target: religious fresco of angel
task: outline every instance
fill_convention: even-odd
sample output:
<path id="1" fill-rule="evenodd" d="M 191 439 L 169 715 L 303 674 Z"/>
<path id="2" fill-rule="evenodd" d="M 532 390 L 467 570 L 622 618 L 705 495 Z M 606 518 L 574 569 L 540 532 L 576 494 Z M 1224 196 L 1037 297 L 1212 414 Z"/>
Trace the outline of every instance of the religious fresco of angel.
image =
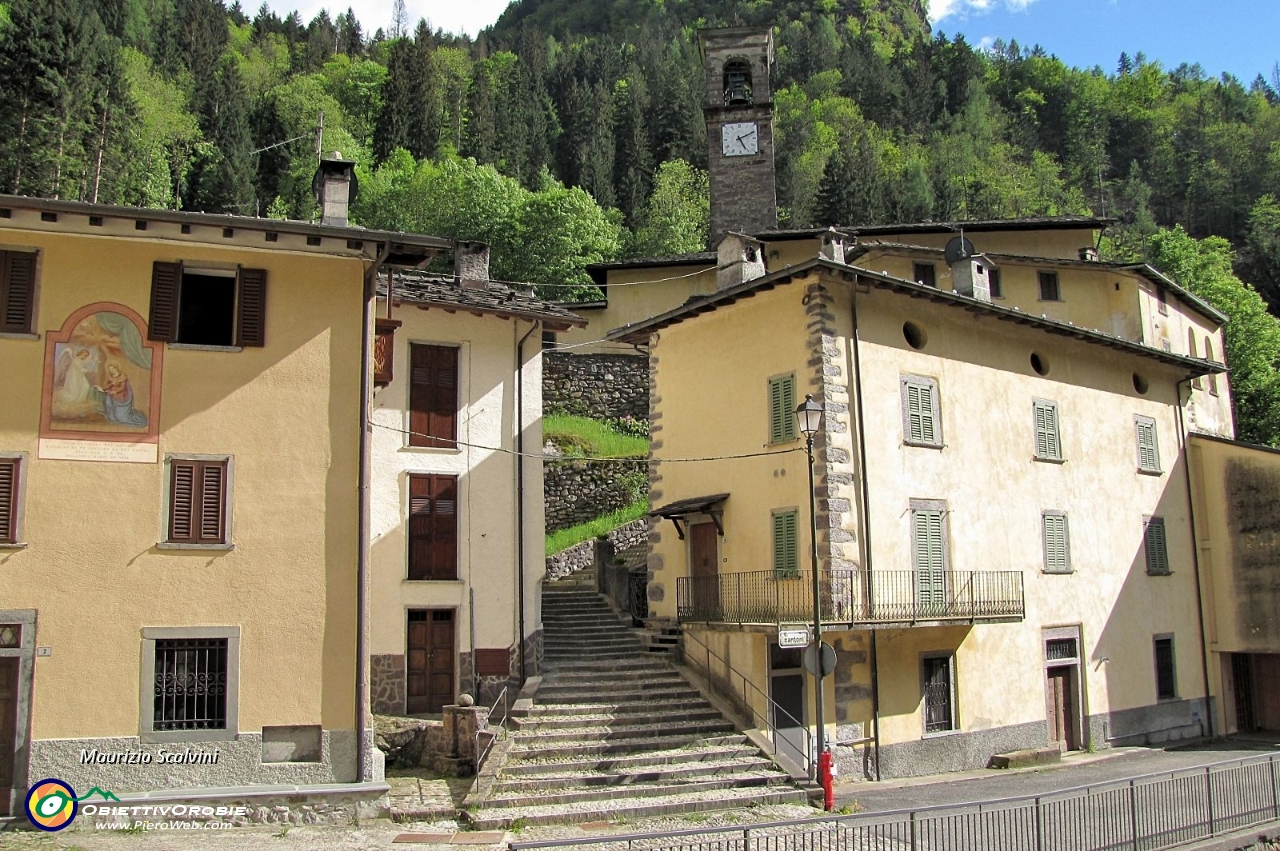
<path id="1" fill-rule="evenodd" d="M 158 434 L 161 345 L 146 342 L 146 324 L 136 312 L 122 305 L 101 303 L 84 307 L 69 317 L 60 332 L 50 334 L 47 344 L 42 437 L 76 440 L 154 442 Z"/>

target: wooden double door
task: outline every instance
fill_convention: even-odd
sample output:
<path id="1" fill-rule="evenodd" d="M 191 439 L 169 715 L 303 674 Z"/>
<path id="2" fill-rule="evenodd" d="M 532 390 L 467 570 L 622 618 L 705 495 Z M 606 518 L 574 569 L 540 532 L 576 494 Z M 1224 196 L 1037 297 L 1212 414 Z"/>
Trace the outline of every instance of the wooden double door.
<path id="1" fill-rule="evenodd" d="M 1063 751 L 1079 750 L 1078 716 L 1079 702 L 1074 688 L 1075 666 L 1057 666 L 1047 668 L 1046 677 L 1046 706 L 1050 743 L 1057 743 Z"/>
<path id="2" fill-rule="evenodd" d="M 406 710 L 407 714 L 436 713 L 455 702 L 456 666 L 455 615 L 452 609 L 410 610 L 407 617 L 406 677 Z"/>
<path id="3" fill-rule="evenodd" d="M 10 657 L 0 658 L 0 816 L 11 816 L 10 805 L 15 777 L 15 765 L 17 742 L 17 720 L 19 696 L 18 680 L 19 666 L 19 659 Z"/>

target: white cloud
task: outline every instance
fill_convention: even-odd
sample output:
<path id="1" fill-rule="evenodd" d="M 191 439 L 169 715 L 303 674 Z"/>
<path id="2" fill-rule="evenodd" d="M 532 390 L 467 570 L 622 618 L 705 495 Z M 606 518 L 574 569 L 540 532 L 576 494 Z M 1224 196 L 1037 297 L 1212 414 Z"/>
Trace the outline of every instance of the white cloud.
<path id="1" fill-rule="evenodd" d="M 473 36 L 482 29 L 494 23 L 506 8 L 510 0 L 405 0 L 412 28 L 421 17 L 427 19 L 433 28 L 455 33 L 466 33 Z M 366 35 L 370 35 L 379 28 L 390 29 L 392 4 L 389 0 L 268 0 L 269 5 L 278 15 L 283 16 L 296 9 L 306 24 L 323 8 L 327 8 L 331 17 L 343 13 L 348 7 L 352 8 Z M 241 0 L 242 5 L 251 16 L 256 13 L 257 5 L 253 0 Z"/>
<path id="2" fill-rule="evenodd" d="M 949 17 L 967 17 L 971 14 L 982 14 L 987 13 L 997 8 L 1002 8 L 1012 11 L 1023 11 L 1035 0 L 929 0 L 929 16 L 931 20 L 935 24 Z"/>

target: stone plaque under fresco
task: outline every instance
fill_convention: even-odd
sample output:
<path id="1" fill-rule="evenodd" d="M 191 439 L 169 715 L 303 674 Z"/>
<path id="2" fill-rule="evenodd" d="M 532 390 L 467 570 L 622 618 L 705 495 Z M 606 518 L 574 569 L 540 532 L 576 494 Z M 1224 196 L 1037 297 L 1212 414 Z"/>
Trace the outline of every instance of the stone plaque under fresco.
<path id="1" fill-rule="evenodd" d="M 157 463 L 163 345 L 147 342 L 146 323 L 134 310 L 119 304 L 102 302 L 85 306 L 70 315 L 59 331 L 48 333 L 42 393 L 41 426 L 38 455 L 40 459 L 104 463 Z"/>

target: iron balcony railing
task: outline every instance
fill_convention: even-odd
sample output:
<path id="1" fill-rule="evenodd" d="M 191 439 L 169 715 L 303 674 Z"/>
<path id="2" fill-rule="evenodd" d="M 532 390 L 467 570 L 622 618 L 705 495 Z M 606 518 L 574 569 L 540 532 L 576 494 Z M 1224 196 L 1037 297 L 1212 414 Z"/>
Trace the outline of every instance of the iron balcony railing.
<path id="1" fill-rule="evenodd" d="M 881 571 L 835 570 L 819 572 L 821 617 L 825 624 L 881 624 L 947 621 L 1018 621 L 1025 616 L 1023 573 L 1016 571 Z M 784 576 L 771 571 L 725 573 L 712 577 L 684 577 L 677 580 L 678 619 L 682 622 L 757 624 L 811 623 L 814 611 L 812 574 L 807 570 Z"/>

